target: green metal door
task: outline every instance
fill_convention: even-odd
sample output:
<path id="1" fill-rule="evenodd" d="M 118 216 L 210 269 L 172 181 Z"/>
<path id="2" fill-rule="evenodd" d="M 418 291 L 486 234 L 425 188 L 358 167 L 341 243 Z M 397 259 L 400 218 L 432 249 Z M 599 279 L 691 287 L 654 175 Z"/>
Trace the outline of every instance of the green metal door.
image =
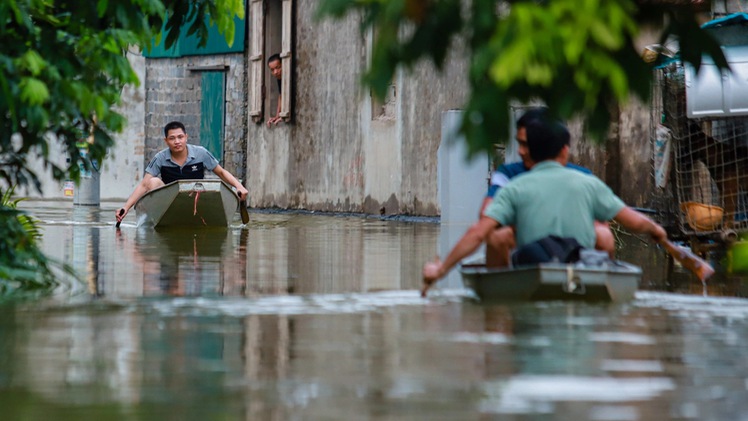
<path id="1" fill-rule="evenodd" d="M 200 124 L 200 144 L 207 149 L 221 162 L 223 158 L 223 144 L 225 101 L 225 72 L 221 71 L 207 71 L 202 73 L 201 121 Z"/>

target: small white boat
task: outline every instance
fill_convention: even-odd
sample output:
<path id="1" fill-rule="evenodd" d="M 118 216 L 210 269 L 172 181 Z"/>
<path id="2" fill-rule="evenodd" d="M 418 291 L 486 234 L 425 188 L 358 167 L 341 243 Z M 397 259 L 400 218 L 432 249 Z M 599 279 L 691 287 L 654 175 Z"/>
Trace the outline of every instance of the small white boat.
<path id="1" fill-rule="evenodd" d="M 171 227 L 227 227 L 231 221 L 239 206 L 239 198 L 230 185 L 219 179 L 203 179 L 199 180 L 179 180 L 148 192 L 139 199 L 134 206 L 137 212 L 137 226 L 151 226 L 156 228 Z"/>
<path id="2" fill-rule="evenodd" d="M 623 302 L 632 300 L 638 287 L 642 274 L 640 267 L 621 261 L 608 261 L 608 263 L 597 265 L 586 265 L 582 263 L 546 263 L 515 268 L 486 268 L 482 262 L 466 263 L 459 268 L 465 286 L 473 290 L 481 301 L 514 301 L 559 300 L 604 301 Z"/>

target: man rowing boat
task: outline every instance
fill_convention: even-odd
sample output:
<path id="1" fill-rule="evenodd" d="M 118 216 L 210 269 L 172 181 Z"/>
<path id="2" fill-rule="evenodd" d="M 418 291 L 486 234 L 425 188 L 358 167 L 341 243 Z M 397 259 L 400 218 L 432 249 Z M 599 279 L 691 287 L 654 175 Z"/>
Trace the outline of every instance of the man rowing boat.
<path id="1" fill-rule="evenodd" d="M 219 178 L 236 189 L 237 194 L 242 201 L 246 200 L 248 193 L 247 189 L 230 173 L 221 167 L 217 159 L 204 147 L 197 145 L 189 145 L 185 127 L 181 122 L 173 121 L 164 126 L 164 141 L 167 147 L 156 154 L 146 168 L 144 177 L 131 194 L 124 206 L 116 211 L 117 227 L 129 211 L 141 197 L 150 191 L 180 179 L 203 179 L 205 170 L 209 170 L 216 174 Z"/>
<path id="2" fill-rule="evenodd" d="M 666 232 L 661 226 L 642 214 L 627 206 L 597 177 L 564 167 L 568 161 L 570 136 L 565 126 L 559 121 L 544 115 L 530 121 L 523 127 L 518 127 L 516 139 L 520 144 L 526 143 L 531 158 L 536 163 L 529 172 L 516 177 L 499 192 L 480 218 L 461 238 L 442 262 L 438 257 L 424 265 L 422 296 L 437 281 L 444 276 L 461 260 L 474 252 L 484 242 L 496 249 L 494 232 L 503 226 L 514 226 L 518 248 L 552 236 L 575 239 L 584 248 L 593 248 L 595 244 L 594 220 L 605 221 L 614 220 L 632 232 L 647 234 L 660 243 L 667 241 Z M 486 257 L 487 266 L 500 266 L 496 259 Z"/>

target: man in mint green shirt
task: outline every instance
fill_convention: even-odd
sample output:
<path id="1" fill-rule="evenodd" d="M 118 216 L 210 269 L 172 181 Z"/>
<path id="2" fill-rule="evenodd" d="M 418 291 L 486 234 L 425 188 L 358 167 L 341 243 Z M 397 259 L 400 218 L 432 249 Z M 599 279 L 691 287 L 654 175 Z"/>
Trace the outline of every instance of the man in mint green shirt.
<path id="1" fill-rule="evenodd" d="M 516 245 L 520 247 L 550 235 L 575 238 L 583 247 L 594 248 L 596 238 L 594 228 L 594 221 L 610 221 L 626 206 L 608 187 L 596 177 L 565 168 L 557 160 L 546 160 L 535 165 L 530 172 L 518 176 L 502 189 L 485 211 L 487 216 L 505 226 L 514 226 L 516 233 Z M 557 188 L 558 180 L 563 180 L 564 188 Z M 538 198 L 542 198 L 542 206 L 537 205 Z"/>
<path id="2" fill-rule="evenodd" d="M 517 130 L 516 139 L 520 144 L 526 143 L 532 160 L 537 163 L 529 172 L 516 177 L 499 192 L 476 224 L 470 227 L 442 262 L 439 258 L 424 264 L 422 296 L 437 281 L 448 273 L 457 263 L 477 250 L 483 241 L 499 250 L 494 234 L 503 226 L 514 226 L 517 244 L 521 246 L 550 235 L 575 238 L 583 247 L 593 248 L 595 243 L 594 220 L 605 221 L 613 219 L 632 232 L 647 234 L 660 243 L 668 239 L 665 230 L 649 218 L 625 205 L 602 181 L 591 175 L 582 174 L 575 170 L 564 168 L 569 159 L 570 133 L 560 121 L 545 116 L 530 122 Z M 508 255 L 485 261 L 493 261 L 498 266 L 507 266 L 510 260 Z"/>

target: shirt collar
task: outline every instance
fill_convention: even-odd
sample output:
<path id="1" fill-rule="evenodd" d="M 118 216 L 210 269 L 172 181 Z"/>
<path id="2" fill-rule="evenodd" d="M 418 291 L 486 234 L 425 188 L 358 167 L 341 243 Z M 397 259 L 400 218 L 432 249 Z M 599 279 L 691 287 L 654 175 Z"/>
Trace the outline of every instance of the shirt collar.
<path id="1" fill-rule="evenodd" d="M 532 169 L 533 171 L 537 170 L 541 170 L 549 168 L 559 167 L 563 167 L 562 166 L 558 161 L 554 160 L 546 160 L 541 162 L 534 165 Z"/>
<path id="2" fill-rule="evenodd" d="M 187 150 L 187 158 L 185 162 L 185 165 L 196 157 L 194 155 L 192 146 L 190 144 L 186 144 Z M 167 148 L 168 154 L 168 160 L 172 162 L 174 162 L 172 158 L 171 150 Z"/>

